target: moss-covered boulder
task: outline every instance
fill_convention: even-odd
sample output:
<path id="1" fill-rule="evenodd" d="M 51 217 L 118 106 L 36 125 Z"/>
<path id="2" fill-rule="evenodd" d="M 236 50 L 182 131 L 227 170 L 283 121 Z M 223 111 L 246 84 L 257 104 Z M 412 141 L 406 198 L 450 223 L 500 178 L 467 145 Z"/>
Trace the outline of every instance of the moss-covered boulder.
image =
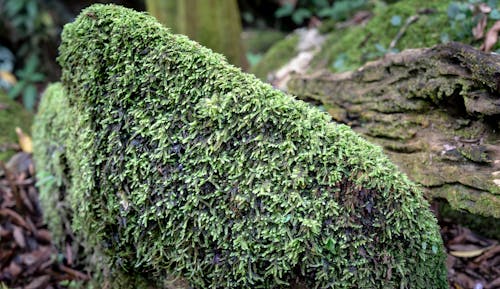
<path id="1" fill-rule="evenodd" d="M 0 161 L 7 162 L 11 156 L 15 153 L 14 145 L 18 143 L 18 139 L 15 128 L 20 127 L 24 132 L 29 133 L 31 132 L 31 125 L 33 117 L 31 113 L 24 109 L 22 105 L 8 98 L 7 95 L 0 91 Z"/>
<path id="2" fill-rule="evenodd" d="M 381 148 L 365 141 L 346 126 L 333 124 L 326 114 L 277 90 L 228 64 L 223 57 L 182 36 L 172 34 L 150 16 L 116 6 L 95 5 L 85 9 L 75 21 L 64 28 L 59 61 L 62 67 L 62 84 L 53 85 L 43 97 L 34 132 L 36 165 L 39 176 L 53 181 L 40 183 L 45 212 L 60 208 L 84 247 L 102 253 L 102 259 L 88 258 L 100 277 L 111 288 L 323 288 L 447 288 L 443 249 L 436 222 L 420 192 L 382 153 Z M 70 204 L 70 208 L 53 207 L 56 196 Z M 49 221 L 54 227 L 62 223 L 57 214 L 48 213 Z"/>

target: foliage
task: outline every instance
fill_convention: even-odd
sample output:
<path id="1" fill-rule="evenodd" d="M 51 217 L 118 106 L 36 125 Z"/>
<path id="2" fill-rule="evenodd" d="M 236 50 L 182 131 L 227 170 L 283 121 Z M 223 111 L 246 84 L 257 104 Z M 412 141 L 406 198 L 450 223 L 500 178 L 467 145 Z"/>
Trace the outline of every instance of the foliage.
<path id="1" fill-rule="evenodd" d="M 299 0 L 296 5 L 287 2 L 277 10 L 275 12 L 275 17 L 280 18 L 287 17 L 291 17 L 291 18 L 295 24 L 300 25 L 313 16 L 324 18 L 330 18 L 338 21 L 342 21 L 347 19 L 354 14 L 354 12 L 363 8 L 368 4 L 368 0 L 341 0 L 337 1 L 319 0 Z"/>
<path id="2" fill-rule="evenodd" d="M 4 25 L 10 28 L 9 33 L 11 39 L 16 45 L 16 55 L 18 59 L 22 59 L 24 63 L 24 67 L 15 72 L 20 79 L 18 85 L 14 86 L 8 94 L 12 97 L 22 96 L 23 102 L 27 109 L 33 110 L 38 94 L 36 84 L 45 81 L 45 74 L 41 72 L 43 69 L 38 65 L 40 61 L 42 53 L 43 43 L 49 40 L 55 34 L 55 28 L 49 13 L 42 9 L 40 0 L 4 0 L 0 5 L 0 15 L 3 19 Z"/>
<path id="3" fill-rule="evenodd" d="M 43 82 L 45 78 L 45 75 L 39 71 L 39 59 L 36 55 L 32 54 L 26 61 L 25 66 L 16 73 L 20 80 L 13 86 L 9 92 L 9 97 L 12 99 L 16 98 L 18 95 L 22 95 L 24 105 L 29 111 L 33 111 L 34 109 L 38 94 L 37 87 L 37 83 Z"/>
<path id="4" fill-rule="evenodd" d="M 15 154 L 16 150 L 15 148 L 9 148 L 9 144 L 17 144 L 18 138 L 15 129 L 17 127 L 21 128 L 25 133 L 30 131 L 33 118 L 33 115 L 24 109 L 21 104 L 11 100 L 7 95 L 0 91 L 0 133 L 0 161 L 6 162 Z"/>
<path id="5" fill-rule="evenodd" d="M 67 195 L 73 211 L 73 228 L 93 246 L 105 252 L 112 272 L 136 280 L 147 277 L 150 287 L 158 287 L 174 278 L 185 279 L 192 288 L 285 288 L 295 281 L 308 288 L 447 288 L 443 249 L 436 222 L 420 192 L 381 152 L 381 148 L 367 143 L 346 126 L 333 124 L 326 114 L 271 87 L 227 64 L 224 58 L 180 35 L 173 35 L 148 15 L 111 5 L 95 5 L 84 10 L 74 23 L 66 25 L 62 37 L 59 61 L 63 69 L 62 82 L 51 87 L 43 99 L 34 131 L 35 151 L 38 172 L 69 180 L 68 186 L 58 187 L 62 191 L 68 189 Z M 111 288 L 135 288 L 136 284 L 120 285 L 120 278 L 109 277 Z"/>
<path id="6" fill-rule="evenodd" d="M 457 36 L 459 32 L 455 30 L 458 26 L 452 27 L 447 11 L 451 1 L 430 1 L 424 2 L 416 0 L 407 0 L 388 5 L 380 3 L 375 7 L 372 19 L 365 26 L 356 26 L 334 31 L 328 34 L 324 45 L 313 61 L 313 66 L 317 67 L 323 63 L 328 63 L 331 70 L 336 72 L 356 69 L 363 63 L 380 57 L 388 53 L 397 52 L 409 48 L 429 47 L 444 41 L 460 40 Z M 416 21 L 408 25 L 402 37 L 398 39 L 394 47 L 389 46 L 405 24 L 410 18 L 415 16 L 419 17 Z M 466 43 L 471 43 L 472 39 L 470 30 L 461 40 Z M 422 13 L 418 11 L 428 11 L 428 13 Z"/>
<path id="7" fill-rule="evenodd" d="M 478 13 L 480 5 L 485 4 L 492 8 L 492 10 L 488 15 L 489 21 L 494 21 L 500 19 L 500 13 L 498 9 L 498 0 L 488 0 L 484 1 L 480 0 L 469 0 L 465 1 L 451 1 L 448 6 L 447 14 L 451 28 L 451 36 L 443 35 L 443 37 L 448 37 L 453 39 L 456 41 L 469 41 L 472 37 L 472 30 L 478 23 L 483 14 Z"/>

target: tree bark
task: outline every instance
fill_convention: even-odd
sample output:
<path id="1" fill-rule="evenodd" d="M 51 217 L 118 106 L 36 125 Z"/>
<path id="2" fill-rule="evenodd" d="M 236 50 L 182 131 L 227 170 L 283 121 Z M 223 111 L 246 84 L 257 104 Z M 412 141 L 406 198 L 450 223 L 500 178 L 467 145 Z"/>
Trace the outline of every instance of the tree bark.
<path id="1" fill-rule="evenodd" d="M 392 160 L 412 179 L 423 186 L 432 198 L 445 198 L 455 209 L 465 209 L 473 213 L 500 218 L 500 55 L 480 52 L 469 46 L 457 43 L 449 43 L 430 48 L 406 50 L 398 54 L 389 55 L 378 61 L 367 64 L 356 71 L 336 74 L 322 72 L 310 75 L 295 75 L 288 84 L 289 91 L 293 94 L 321 102 L 336 121 L 347 124 L 373 142 L 380 144 Z"/>
<path id="2" fill-rule="evenodd" d="M 245 51 L 241 37 L 242 29 L 237 0 L 146 0 L 147 11 L 175 33 L 179 33 L 184 34 L 203 45 L 208 47 L 219 53 L 224 54 L 227 58 L 229 62 L 244 69 L 248 68 Z"/>

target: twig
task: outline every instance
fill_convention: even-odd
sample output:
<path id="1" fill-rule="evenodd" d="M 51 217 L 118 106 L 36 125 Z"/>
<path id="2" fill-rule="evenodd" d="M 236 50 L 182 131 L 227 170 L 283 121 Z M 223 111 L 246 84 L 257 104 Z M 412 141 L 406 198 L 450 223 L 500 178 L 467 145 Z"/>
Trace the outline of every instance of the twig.
<path id="1" fill-rule="evenodd" d="M 75 280 L 89 280 L 90 278 L 89 276 L 85 274 L 73 269 L 66 266 L 62 264 L 58 264 L 58 266 L 61 271 L 66 273 L 75 278 L 77 279 Z"/>
<path id="2" fill-rule="evenodd" d="M 398 32 L 394 39 L 391 42 L 388 49 L 390 50 L 394 48 L 397 44 L 397 43 L 404 34 L 410 25 L 415 22 L 419 19 L 419 16 L 417 15 L 413 15 L 408 18 L 405 23 Z"/>

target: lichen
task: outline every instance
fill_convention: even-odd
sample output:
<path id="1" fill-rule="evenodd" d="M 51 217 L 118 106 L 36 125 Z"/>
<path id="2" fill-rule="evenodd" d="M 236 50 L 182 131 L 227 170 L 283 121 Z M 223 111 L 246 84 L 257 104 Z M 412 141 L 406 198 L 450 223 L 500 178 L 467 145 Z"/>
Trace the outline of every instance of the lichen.
<path id="1" fill-rule="evenodd" d="M 346 126 L 332 123 L 327 114 L 272 88 L 227 63 L 223 57 L 182 36 L 172 34 L 149 16 L 113 5 L 93 5 L 82 12 L 75 22 L 64 26 L 59 61 L 62 67 L 62 85 L 54 85 L 43 98 L 34 137 L 37 148 L 35 155 L 38 175 L 68 180 L 68 185 L 47 186 L 41 182 L 41 194 L 65 192 L 64 197 L 71 207 L 72 230 L 87 246 L 104 254 L 103 262 L 92 261 L 100 277 L 111 288 L 172 288 L 167 285 L 178 278 L 193 288 L 288 288 L 298 286 L 312 288 L 447 288 L 443 247 L 436 222 L 418 188 L 383 155 L 380 147 L 370 144 Z M 43 203 L 46 211 L 53 209 L 54 203 L 46 194 Z M 49 214 L 51 223 L 58 214 Z"/>
<path id="2" fill-rule="evenodd" d="M 8 98 L 8 96 L 0 91 L 0 142 L 0 161 L 7 162 L 11 156 L 16 152 L 12 149 L 13 145 L 18 143 L 18 138 L 15 129 L 16 127 L 20 127 L 26 134 L 31 134 L 31 126 L 33 115 L 22 107 L 22 105 Z"/>

